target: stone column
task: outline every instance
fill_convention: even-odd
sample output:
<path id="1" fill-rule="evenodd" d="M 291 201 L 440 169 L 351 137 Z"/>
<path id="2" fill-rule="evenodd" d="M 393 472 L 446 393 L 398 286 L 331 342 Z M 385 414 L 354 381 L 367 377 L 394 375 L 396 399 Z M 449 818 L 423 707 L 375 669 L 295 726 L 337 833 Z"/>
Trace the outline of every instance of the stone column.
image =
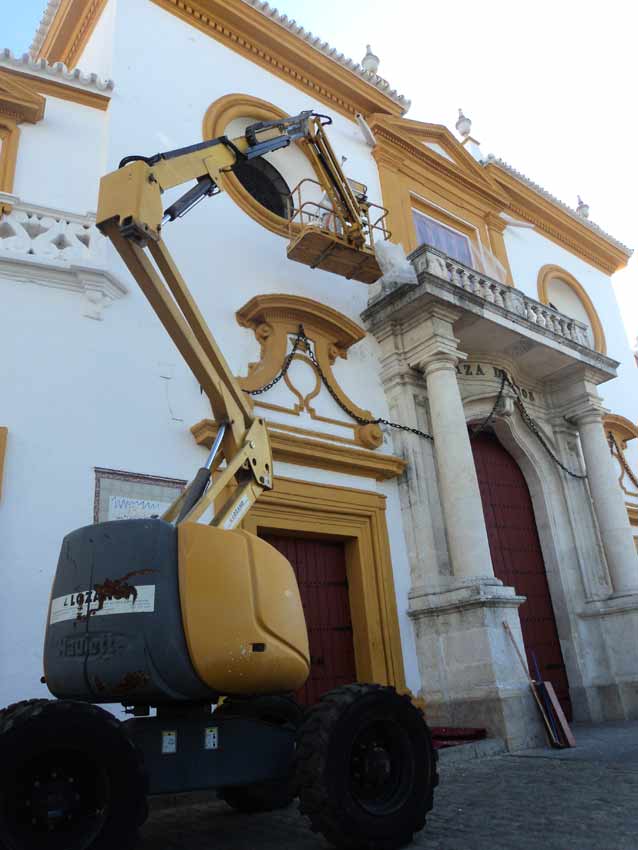
<path id="1" fill-rule="evenodd" d="M 456 372 L 456 364 L 467 356 L 458 350 L 451 323 L 455 317 L 448 309 L 433 304 L 427 321 L 430 333 L 419 353 L 418 367 L 424 372 L 427 384 L 431 423 L 437 466 L 441 504 L 446 527 L 452 572 L 456 578 L 494 578 L 480 492 Z"/>
<path id="2" fill-rule="evenodd" d="M 599 408 L 592 407 L 574 417 L 578 426 L 587 472 L 589 485 L 614 592 L 619 595 L 638 592 L 638 560 L 624 499 L 617 480 L 617 475 L 602 424 L 602 414 Z"/>

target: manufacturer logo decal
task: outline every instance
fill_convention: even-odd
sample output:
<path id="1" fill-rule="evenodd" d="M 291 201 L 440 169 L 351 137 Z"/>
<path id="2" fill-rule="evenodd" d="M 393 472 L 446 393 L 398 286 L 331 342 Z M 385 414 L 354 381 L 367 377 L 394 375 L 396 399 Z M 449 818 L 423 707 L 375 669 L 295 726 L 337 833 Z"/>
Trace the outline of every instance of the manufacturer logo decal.
<path id="1" fill-rule="evenodd" d="M 139 585 L 131 588 L 133 592 L 123 598 L 105 598 L 96 590 L 87 590 L 54 598 L 51 603 L 50 625 L 69 620 L 79 620 L 96 616 L 105 616 L 118 614 L 147 613 L 155 611 L 155 585 Z"/>

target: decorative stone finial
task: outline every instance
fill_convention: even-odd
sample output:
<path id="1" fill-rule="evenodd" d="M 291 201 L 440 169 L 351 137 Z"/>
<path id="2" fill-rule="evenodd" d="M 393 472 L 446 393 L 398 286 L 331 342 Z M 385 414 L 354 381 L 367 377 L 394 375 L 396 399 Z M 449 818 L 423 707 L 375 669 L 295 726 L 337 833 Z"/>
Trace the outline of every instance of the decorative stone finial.
<path id="1" fill-rule="evenodd" d="M 372 52 L 370 45 L 367 45 L 366 53 L 361 62 L 361 65 L 364 71 L 377 74 L 380 62 L 379 57 Z"/>
<path id="2" fill-rule="evenodd" d="M 464 115 L 462 109 L 459 108 L 459 117 L 455 125 L 457 130 L 461 136 L 466 137 L 470 135 L 472 123 L 470 119 Z"/>
<path id="3" fill-rule="evenodd" d="M 578 205 L 576 211 L 580 216 L 586 219 L 589 217 L 589 205 L 584 202 L 578 194 Z"/>

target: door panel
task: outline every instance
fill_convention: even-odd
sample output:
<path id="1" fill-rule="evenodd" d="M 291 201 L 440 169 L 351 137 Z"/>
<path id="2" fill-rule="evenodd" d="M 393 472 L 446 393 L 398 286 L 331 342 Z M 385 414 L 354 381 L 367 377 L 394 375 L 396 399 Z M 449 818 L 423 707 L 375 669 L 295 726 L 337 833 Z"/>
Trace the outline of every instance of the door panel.
<path id="1" fill-rule="evenodd" d="M 553 684 L 567 718 L 571 718 L 568 682 L 557 629 L 529 490 L 519 466 L 493 434 L 483 432 L 471 441 L 482 500 L 490 548 L 495 574 L 507 586 L 513 586 L 518 594 L 527 597 L 527 601 L 519 608 L 522 632 L 531 673 L 535 677 L 532 653 L 536 655 L 542 677 Z"/>
<path id="2" fill-rule="evenodd" d="M 311 660 L 311 671 L 307 683 L 296 695 L 302 704 L 315 704 L 323 693 L 341 685 L 356 682 L 352 625 L 350 613 L 344 543 L 338 542 L 288 537 L 277 535 L 260 535 L 290 561 L 296 574 L 308 629 Z"/>

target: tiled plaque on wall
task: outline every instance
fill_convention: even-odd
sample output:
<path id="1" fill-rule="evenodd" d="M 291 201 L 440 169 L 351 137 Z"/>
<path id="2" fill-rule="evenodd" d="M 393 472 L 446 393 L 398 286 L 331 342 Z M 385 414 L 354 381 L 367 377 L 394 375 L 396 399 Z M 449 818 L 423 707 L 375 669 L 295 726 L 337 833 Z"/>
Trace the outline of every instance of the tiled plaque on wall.
<path id="1" fill-rule="evenodd" d="M 187 483 L 183 480 L 125 472 L 111 469 L 95 468 L 94 522 L 123 519 L 146 518 L 161 515 L 184 489 Z"/>

